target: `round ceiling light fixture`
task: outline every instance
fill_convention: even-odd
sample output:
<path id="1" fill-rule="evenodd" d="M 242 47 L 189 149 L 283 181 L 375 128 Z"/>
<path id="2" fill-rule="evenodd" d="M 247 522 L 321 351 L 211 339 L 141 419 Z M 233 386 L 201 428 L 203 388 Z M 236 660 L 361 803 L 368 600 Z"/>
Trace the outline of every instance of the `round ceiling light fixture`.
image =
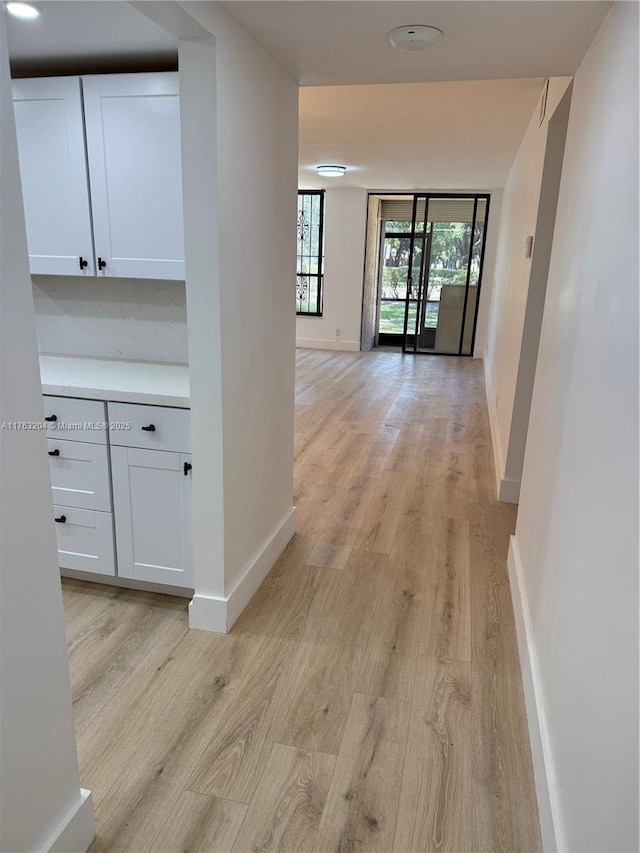
<path id="1" fill-rule="evenodd" d="M 443 34 L 441 30 L 435 27 L 426 25 L 406 25 L 394 29 L 389 32 L 389 39 L 393 47 L 405 50 L 422 50 L 430 48 Z"/>
<path id="2" fill-rule="evenodd" d="M 345 175 L 346 171 L 346 167 L 342 165 L 320 165 L 316 167 L 317 173 L 322 176 L 327 177 L 341 177 Z"/>
<path id="3" fill-rule="evenodd" d="M 25 20 L 34 20 L 40 16 L 40 9 L 36 6 L 27 2 L 22 2 L 19 0 L 11 0 L 5 4 L 7 12 L 13 16 Z"/>

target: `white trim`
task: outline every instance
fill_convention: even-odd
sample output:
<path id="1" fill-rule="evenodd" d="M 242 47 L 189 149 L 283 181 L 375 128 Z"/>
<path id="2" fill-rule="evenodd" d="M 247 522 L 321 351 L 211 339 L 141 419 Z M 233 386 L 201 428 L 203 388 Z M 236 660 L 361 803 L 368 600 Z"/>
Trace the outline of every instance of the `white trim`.
<path id="1" fill-rule="evenodd" d="M 516 537 L 511 536 L 508 557 L 509 578 L 516 626 L 517 639 L 529 733 L 543 847 L 545 853 L 567 850 L 559 793 L 543 696 L 543 690 L 539 672 L 531 614 L 523 576 L 521 558 Z"/>
<path id="2" fill-rule="evenodd" d="M 490 427 L 496 482 L 496 492 L 499 497 L 501 487 L 502 477 L 502 472 L 504 469 L 498 428 L 496 420 L 496 414 L 493 400 L 494 397 L 487 360 L 483 359 L 483 368 L 485 383 L 486 398 Z"/>
<path id="3" fill-rule="evenodd" d="M 501 479 L 499 484 L 498 497 L 499 501 L 516 504 L 519 504 L 519 499 L 521 484 L 520 480 L 505 479 Z"/>
<path id="4" fill-rule="evenodd" d="M 493 402 L 494 396 L 486 359 L 483 359 L 483 368 L 485 383 L 486 398 L 490 427 L 496 482 L 496 492 L 499 502 L 518 504 L 521 485 L 521 481 L 504 478 L 502 473 L 505 469 L 495 407 Z"/>
<path id="5" fill-rule="evenodd" d="M 189 606 L 189 627 L 223 633 L 227 633 L 253 596 L 296 531 L 296 508 L 291 507 L 272 535 L 252 558 L 236 583 L 227 596 L 216 596 L 196 593 Z"/>
<path id="6" fill-rule="evenodd" d="M 38 850 L 42 850 L 48 853 L 85 853 L 95 838 L 95 827 L 94 814 L 91 791 L 81 787 L 78 800 L 68 812 L 47 841 L 43 844 L 38 846 Z"/>
<path id="7" fill-rule="evenodd" d="M 484 359 L 485 357 L 485 348 L 483 347 L 475 346 L 474 349 L 473 354 L 473 358 Z"/>
<path id="8" fill-rule="evenodd" d="M 296 338 L 296 347 L 301 348 L 344 351 L 360 351 L 360 341 L 333 340 Z"/>

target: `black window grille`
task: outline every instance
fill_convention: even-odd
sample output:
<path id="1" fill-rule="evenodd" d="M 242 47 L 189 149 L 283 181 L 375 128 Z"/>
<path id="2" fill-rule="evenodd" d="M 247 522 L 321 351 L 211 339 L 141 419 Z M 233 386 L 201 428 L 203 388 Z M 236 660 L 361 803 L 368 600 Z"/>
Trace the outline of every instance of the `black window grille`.
<path id="1" fill-rule="evenodd" d="M 297 314 L 302 315 L 322 316 L 323 280 L 323 239 L 324 217 L 324 190 L 298 192 L 297 239 L 297 262 L 296 307 Z"/>

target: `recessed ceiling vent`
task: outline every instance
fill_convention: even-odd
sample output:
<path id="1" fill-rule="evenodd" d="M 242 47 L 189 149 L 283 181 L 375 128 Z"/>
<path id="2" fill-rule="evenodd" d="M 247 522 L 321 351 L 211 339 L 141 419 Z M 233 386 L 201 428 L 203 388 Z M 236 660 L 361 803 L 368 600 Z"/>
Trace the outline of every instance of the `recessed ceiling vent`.
<path id="1" fill-rule="evenodd" d="M 393 47 L 405 50 L 422 50 L 430 48 L 443 34 L 441 30 L 435 27 L 424 25 L 407 25 L 393 29 L 389 34 L 389 39 Z"/>

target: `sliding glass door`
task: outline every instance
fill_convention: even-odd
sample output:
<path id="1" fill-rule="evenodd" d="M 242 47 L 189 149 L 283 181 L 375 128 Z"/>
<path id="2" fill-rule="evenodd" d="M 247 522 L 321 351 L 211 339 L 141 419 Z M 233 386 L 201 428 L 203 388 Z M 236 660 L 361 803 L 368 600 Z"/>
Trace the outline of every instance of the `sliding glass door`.
<path id="1" fill-rule="evenodd" d="M 472 355 L 484 253 L 489 200 L 487 195 L 452 195 L 425 193 L 382 200 L 380 271 L 379 344 L 402 345 L 404 352 Z"/>

